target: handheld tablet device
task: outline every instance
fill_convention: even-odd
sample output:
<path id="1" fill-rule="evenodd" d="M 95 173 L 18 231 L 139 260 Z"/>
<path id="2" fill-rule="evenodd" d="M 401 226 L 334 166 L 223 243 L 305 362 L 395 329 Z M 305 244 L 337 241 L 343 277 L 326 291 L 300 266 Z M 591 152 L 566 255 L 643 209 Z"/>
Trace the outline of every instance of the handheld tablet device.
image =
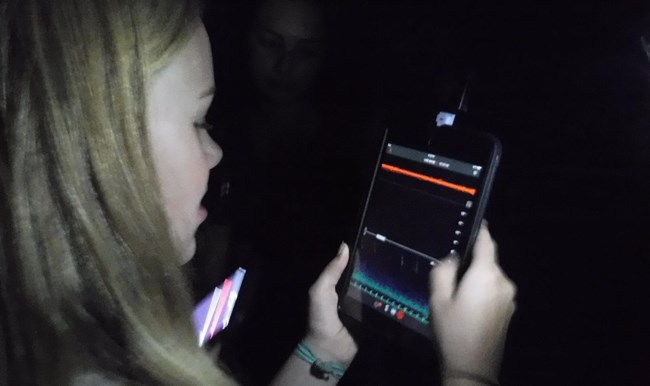
<path id="1" fill-rule="evenodd" d="M 403 139 L 387 130 L 366 201 L 356 241 L 351 251 L 351 259 L 340 302 L 341 313 L 382 334 L 401 339 L 420 340 L 433 337 L 429 322 L 429 273 L 442 259 L 454 253 L 461 257 L 461 271 L 469 264 L 468 254 L 479 229 L 501 153 L 499 141 L 492 135 L 481 132 L 456 129 L 437 129 L 421 138 Z"/>

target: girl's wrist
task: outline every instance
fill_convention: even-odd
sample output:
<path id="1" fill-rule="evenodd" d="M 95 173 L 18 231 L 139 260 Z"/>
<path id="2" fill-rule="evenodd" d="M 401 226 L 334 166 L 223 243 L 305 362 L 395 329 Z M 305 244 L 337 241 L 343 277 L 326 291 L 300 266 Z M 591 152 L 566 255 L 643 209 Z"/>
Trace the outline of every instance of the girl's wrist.
<path id="1" fill-rule="evenodd" d="M 482 374 L 483 373 L 456 369 L 448 369 L 443 371 L 443 383 L 445 386 L 466 385 L 495 386 L 499 386 L 498 380 L 494 377 Z"/>
<path id="2" fill-rule="evenodd" d="M 315 356 L 325 361 L 331 361 L 339 363 L 346 366 L 349 366 L 354 358 L 358 350 L 356 343 L 348 336 L 341 339 L 336 337 L 328 338 L 317 337 L 312 334 L 307 334 L 302 342 L 307 346 L 308 346 Z"/>

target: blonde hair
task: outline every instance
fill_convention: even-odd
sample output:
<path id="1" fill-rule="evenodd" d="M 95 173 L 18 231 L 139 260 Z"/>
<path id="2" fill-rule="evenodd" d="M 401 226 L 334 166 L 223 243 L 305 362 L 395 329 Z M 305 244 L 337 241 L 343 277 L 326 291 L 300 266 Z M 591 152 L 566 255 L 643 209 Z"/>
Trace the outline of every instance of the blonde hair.
<path id="1" fill-rule="evenodd" d="M 187 40 L 200 21 L 200 8 L 193 0 L 10 0 L 0 3 L 0 370 L 0 384 L 11 383 L 49 384 L 70 381 L 88 374 L 127 383 L 186 384 L 229 384 L 197 344 L 191 324 L 190 297 L 169 232 L 150 153 L 146 120 L 146 83 Z"/>

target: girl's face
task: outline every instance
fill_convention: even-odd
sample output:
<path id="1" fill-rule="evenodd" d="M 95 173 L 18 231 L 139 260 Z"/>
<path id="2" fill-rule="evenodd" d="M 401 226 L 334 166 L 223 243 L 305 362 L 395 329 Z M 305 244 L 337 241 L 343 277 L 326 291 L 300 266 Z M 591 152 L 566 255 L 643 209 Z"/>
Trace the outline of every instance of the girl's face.
<path id="1" fill-rule="evenodd" d="M 214 95 L 214 81 L 211 48 L 206 30 L 202 24 L 194 32 L 186 45 L 173 56 L 168 66 L 155 75 L 147 91 L 147 122 L 149 128 L 154 162 L 161 189 L 165 211 L 173 233 L 173 239 L 184 263 L 193 256 L 196 248 L 195 233 L 198 227 L 206 219 L 207 211 L 201 205 L 201 201 L 207 189 L 207 183 L 210 169 L 218 164 L 222 156 L 222 150 L 211 138 L 206 131 L 205 117 Z"/>

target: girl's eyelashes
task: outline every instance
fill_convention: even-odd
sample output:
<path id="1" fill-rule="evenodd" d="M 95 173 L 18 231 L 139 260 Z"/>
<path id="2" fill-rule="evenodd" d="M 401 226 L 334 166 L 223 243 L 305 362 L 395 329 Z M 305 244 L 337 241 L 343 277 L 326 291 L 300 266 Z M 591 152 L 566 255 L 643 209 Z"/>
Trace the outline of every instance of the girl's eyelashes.
<path id="1" fill-rule="evenodd" d="M 207 131 L 209 131 L 213 130 L 214 126 L 211 124 L 207 122 L 196 122 L 195 121 L 194 126 L 196 129 L 203 129 Z"/>

